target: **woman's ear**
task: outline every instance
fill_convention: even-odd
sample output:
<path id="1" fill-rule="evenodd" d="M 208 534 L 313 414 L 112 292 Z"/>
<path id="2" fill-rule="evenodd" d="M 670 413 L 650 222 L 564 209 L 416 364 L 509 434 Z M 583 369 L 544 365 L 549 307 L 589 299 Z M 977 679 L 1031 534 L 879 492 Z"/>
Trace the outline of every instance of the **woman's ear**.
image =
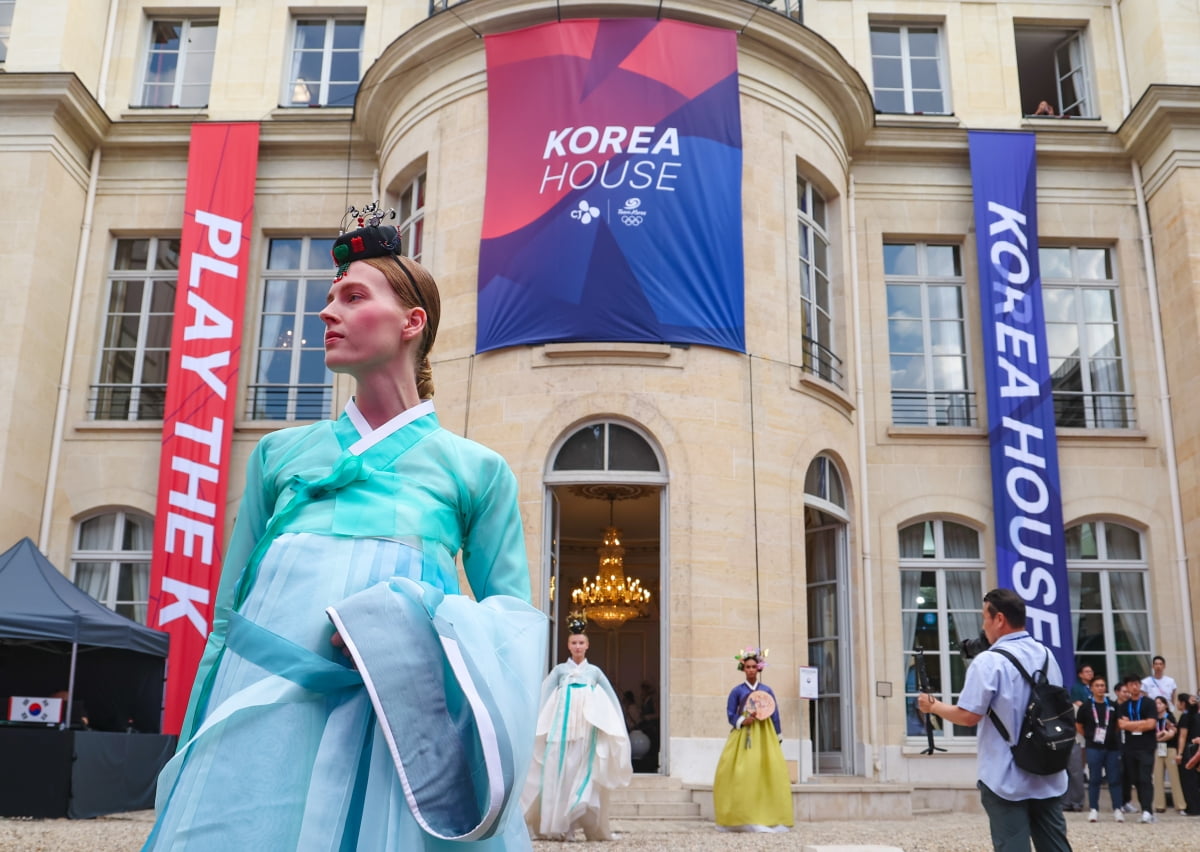
<path id="1" fill-rule="evenodd" d="M 420 337 L 427 325 L 427 314 L 424 308 L 417 306 L 408 309 L 404 325 L 402 329 L 402 340 L 408 340 Z"/>

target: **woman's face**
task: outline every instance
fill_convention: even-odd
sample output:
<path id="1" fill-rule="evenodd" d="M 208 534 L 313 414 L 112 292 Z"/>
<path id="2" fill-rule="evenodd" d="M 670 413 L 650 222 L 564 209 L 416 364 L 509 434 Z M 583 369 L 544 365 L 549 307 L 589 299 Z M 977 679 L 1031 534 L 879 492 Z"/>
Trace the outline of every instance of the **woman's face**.
<path id="1" fill-rule="evenodd" d="M 319 315 L 326 328 L 325 339 L 325 363 L 332 371 L 348 373 L 357 377 L 379 369 L 399 369 L 410 356 L 408 342 L 419 338 L 425 322 L 425 312 L 421 307 L 406 308 L 399 301 L 383 273 L 367 263 L 357 261 L 350 264 L 345 275 L 331 285 L 325 307 Z"/>
<path id="2" fill-rule="evenodd" d="M 743 662 L 743 669 L 747 682 L 753 685 L 757 681 L 759 669 L 759 662 L 754 659 L 748 659 Z"/>
<path id="3" fill-rule="evenodd" d="M 589 645 L 589 641 L 585 634 L 572 634 L 568 640 L 568 649 L 572 660 L 577 664 L 582 663 L 585 658 Z"/>
<path id="4" fill-rule="evenodd" d="M 1158 715 L 1163 717 L 1169 710 L 1169 705 L 1166 699 L 1161 696 L 1155 698 Z"/>

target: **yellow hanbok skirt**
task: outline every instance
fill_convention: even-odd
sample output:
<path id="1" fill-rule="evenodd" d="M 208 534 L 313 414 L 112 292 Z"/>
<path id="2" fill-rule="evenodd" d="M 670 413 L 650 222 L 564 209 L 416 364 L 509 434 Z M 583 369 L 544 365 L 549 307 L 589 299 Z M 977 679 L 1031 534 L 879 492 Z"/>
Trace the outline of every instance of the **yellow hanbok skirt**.
<path id="1" fill-rule="evenodd" d="M 768 719 L 755 721 L 731 731 L 718 763 L 713 788 L 715 819 L 718 826 L 744 830 L 781 830 L 794 824 L 792 792 L 787 768 L 773 723 Z"/>

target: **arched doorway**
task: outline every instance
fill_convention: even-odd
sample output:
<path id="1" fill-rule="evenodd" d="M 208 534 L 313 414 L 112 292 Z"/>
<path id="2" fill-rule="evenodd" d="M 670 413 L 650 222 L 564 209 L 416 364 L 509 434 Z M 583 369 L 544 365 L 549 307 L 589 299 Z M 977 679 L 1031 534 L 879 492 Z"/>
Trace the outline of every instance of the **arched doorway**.
<path id="1" fill-rule="evenodd" d="M 632 424 L 608 419 L 592 421 L 570 430 L 552 450 L 545 478 L 548 543 L 543 571 L 543 600 L 551 620 L 551 658 L 548 665 L 567 658 L 565 616 L 583 605 L 571 595 L 601 574 L 608 578 L 614 565 L 631 586 L 635 580 L 651 594 L 648 602 L 625 612 L 596 603 L 588 607 L 589 660 L 604 670 L 618 695 L 633 694 L 632 722 L 647 735 L 648 745 L 640 758 L 635 752 L 634 771 L 653 773 L 666 771 L 662 745 L 666 740 L 666 698 L 664 646 L 666 583 L 666 467 L 660 450 L 648 436 Z M 599 565 L 602 550 L 607 563 L 602 573 Z"/>
<path id="2" fill-rule="evenodd" d="M 854 774 L 852 695 L 852 653 L 849 628 L 850 606 L 847 572 L 847 537 L 848 517 L 842 479 L 833 461 L 824 455 L 814 458 L 806 473 L 805 484 L 806 601 L 807 607 L 809 664 L 818 668 L 818 699 L 810 703 L 810 726 L 815 744 L 814 765 L 818 773 Z"/>

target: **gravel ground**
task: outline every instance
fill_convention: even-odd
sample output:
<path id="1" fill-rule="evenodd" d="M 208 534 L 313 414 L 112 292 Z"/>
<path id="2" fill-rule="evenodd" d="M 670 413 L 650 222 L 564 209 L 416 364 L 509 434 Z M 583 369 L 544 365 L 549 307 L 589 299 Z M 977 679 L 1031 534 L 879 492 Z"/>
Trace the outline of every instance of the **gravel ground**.
<path id="1" fill-rule="evenodd" d="M 775 835 L 730 834 L 716 831 L 711 823 L 688 821 L 617 820 L 612 824 L 622 837 L 612 844 L 576 842 L 570 848 L 620 850 L 799 850 L 808 845 L 839 845 L 862 844 L 898 847 L 907 852 L 988 852 L 990 847 L 985 816 L 977 814 L 931 814 L 904 821 L 873 821 L 800 823 L 791 833 Z M 0 852 L 137 852 L 151 829 L 153 811 L 113 815 L 92 820 L 40 820 L 0 818 Z M 1075 852 L 1108 852 L 1115 848 L 1200 850 L 1200 818 L 1186 818 L 1173 813 L 1159 815 L 1159 822 L 1144 826 L 1132 820 L 1120 826 L 1110 819 L 1089 825 L 1083 813 L 1067 814 L 1070 841 Z M 541 841 L 532 844 L 537 852 L 561 852 L 565 844 Z"/>

